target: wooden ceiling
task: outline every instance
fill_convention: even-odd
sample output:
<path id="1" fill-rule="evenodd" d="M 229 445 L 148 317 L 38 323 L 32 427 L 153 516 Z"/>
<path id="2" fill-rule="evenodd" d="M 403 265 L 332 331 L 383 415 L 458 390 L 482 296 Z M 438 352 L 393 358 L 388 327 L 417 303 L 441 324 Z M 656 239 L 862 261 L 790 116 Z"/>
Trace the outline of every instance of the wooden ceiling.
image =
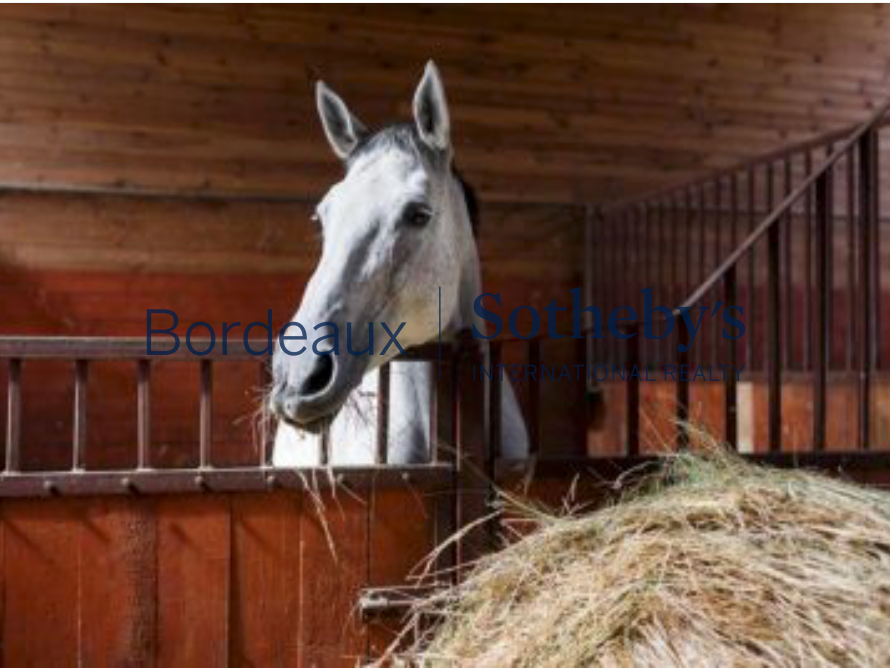
<path id="1" fill-rule="evenodd" d="M 316 198 L 340 171 L 323 138 L 314 113 L 312 82 L 323 76 L 371 125 L 407 117 L 412 92 L 427 57 L 440 63 L 451 103 L 458 160 L 486 200 L 556 203 L 599 202 L 637 194 L 863 118 L 871 106 L 890 93 L 890 8 L 879 6 L 556 6 L 173 6 L 3 6 L 0 10 L 0 183 L 48 183 L 68 187 L 102 186 Z"/>

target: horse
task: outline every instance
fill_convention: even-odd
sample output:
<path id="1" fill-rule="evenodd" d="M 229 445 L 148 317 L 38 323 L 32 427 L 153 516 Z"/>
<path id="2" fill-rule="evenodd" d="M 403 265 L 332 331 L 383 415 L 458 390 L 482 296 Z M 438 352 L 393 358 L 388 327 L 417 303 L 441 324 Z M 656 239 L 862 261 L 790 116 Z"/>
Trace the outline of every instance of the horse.
<path id="1" fill-rule="evenodd" d="M 316 106 L 327 141 L 346 169 L 343 179 L 329 189 L 312 215 L 322 231 L 322 253 L 292 321 L 284 327 L 274 350 L 269 408 L 278 421 L 271 462 L 277 467 L 310 467 L 322 464 L 322 434 L 328 429 L 329 465 L 366 465 L 375 463 L 378 372 L 383 363 L 390 365 L 387 461 L 395 465 L 428 462 L 431 450 L 429 427 L 433 362 L 397 362 L 398 345 L 376 352 L 373 338 L 390 332 L 403 348 L 451 338 L 474 325 L 484 333 L 484 324 L 472 307 L 481 290 L 480 264 L 475 239 L 477 209 L 474 195 L 455 167 L 445 91 L 437 66 L 430 60 L 414 93 L 412 122 L 388 126 L 371 133 L 323 80 L 316 83 Z M 528 452 L 528 435 L 513 390 L 507 383 L 502 394 L 502 454 L 509 459 L 524 459 Z"/>

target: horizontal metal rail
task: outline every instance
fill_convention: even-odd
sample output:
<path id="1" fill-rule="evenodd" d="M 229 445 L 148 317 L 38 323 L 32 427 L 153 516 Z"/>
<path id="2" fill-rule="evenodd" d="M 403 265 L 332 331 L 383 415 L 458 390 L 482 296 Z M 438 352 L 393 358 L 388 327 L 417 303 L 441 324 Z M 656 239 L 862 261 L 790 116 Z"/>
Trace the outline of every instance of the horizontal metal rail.
<path id="1" fill-rule="evenodd" d="M 182 361 L 196 362 L 201 360 L 224 361 L 260 361 L 271 356 L 271 352 L 259 352 L 269 348 L 267 339 L 249 339 L 247 347 L 241 338 L 227 341 L 216 340 L 211 350 L 205 354 L 197 354 L 190 351 L 182 335 L 177 352 L 171 353 L 176 344 L 170 337 L 154 338 L 147 341 L 145 337 L 67 337 L 45 336 L 0 336 L 0 358 L 34 359 L 125 360 Z M 398 357 L 398 361 L 430 361 L 439 359 L 440 350 L 437 344 L 405 349 L 405 354 Z M 209 349 L 211 341 L 207 338 L 191 339 L 191 346 L 199 353 Z M 443 359 L 449 355 L 451 344 L 443 344 L 441 351 Z M 278 337 L 273 337 L 273 347 Z"/>
<path id="2" fill-rule="evenodd" d="M 426 491 L 448 490 L 452 481 L 452 466 L 443 464 L 421 464 L 395 467 L 383 465 L 324 467 L 293 469 L 254 467 L 203 469 L 159 469 L 96 471 L 90 470 L 64 471 L 5 472 L 0 475 L 0 497 L 34 497 L 104 495 L 143 495 L 203 492 L 251 492 L 275 490 L 311 491 L 341 486 L 356 490 L 369 489 L 374 487 L 415 486 Z"/>

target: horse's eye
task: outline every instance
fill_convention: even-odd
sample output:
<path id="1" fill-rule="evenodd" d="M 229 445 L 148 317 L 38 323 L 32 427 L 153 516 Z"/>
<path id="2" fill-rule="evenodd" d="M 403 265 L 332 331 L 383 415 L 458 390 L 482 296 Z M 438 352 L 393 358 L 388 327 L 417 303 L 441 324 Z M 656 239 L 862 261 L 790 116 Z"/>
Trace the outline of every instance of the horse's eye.
<path id="1" fill-rule="evenodd" d="M 402 223 L 408 227 L 419 228 L 426 226 L 432 218 L 432 213 L 429 207 L 423 204 L 409 204 L 406 208 L 402 216 Z"/>

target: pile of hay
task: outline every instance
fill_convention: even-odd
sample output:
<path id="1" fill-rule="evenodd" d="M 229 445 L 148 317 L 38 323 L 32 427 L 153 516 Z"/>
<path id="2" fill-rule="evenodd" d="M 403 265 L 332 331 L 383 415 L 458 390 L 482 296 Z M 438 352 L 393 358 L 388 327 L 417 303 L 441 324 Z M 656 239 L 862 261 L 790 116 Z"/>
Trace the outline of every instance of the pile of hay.
<path id="1" fill-rule="evenodd" d="M 576 666 L 714 667 L 787 666 L 890 666 L 890 494 L 808 473 L 754 467 L 735 458 L 682 456 L 671 458 L 659 480 L 613 506 L 585 516 L 559 517 L 528 511 L 536 527 L 531 534 L 479 563 L 460 586 L 418 604 L 416 614 L 441 613 L 440 620 L 409 654 L 422 665 L 571 667 Z"/>

